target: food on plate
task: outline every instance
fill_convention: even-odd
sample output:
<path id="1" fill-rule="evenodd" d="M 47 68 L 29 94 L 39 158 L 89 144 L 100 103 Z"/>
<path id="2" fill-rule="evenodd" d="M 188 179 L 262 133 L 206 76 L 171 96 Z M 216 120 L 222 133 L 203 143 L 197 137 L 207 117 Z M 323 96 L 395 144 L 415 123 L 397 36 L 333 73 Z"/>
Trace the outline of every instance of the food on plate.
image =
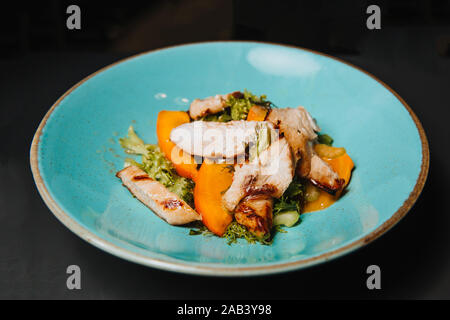
<path id="1" fill-rule="evenodd" d="M 268 112 L 268 108 L 258 105 L 253 105 L 250 109 L 248 114 L 247 117 L 247 121 L 264 121 L 266 118 Z"/>
<path id="2" fill-rule="evenodd" d="M 298 162 L 297 171 L 300 176 L 309 180 L 318 187 L 325 190 L 333 195 L 343 186 L 343 181 L 333 169 L 321 158 L 317 154 L 313 146 L 318 137 L 316 133 L 321 130 L 306 110 L 302 107 L 294 108 L 274 109 L 270 111 L 267 120 L 271 122 L 280 129 L 280 132 L 286 137 L 294 155 L 295 162 Z"/>
<path id="3" fill-rule="evenodd" d="M 258 238 L 262 239 L 271 233 L 273 214 L 272 216 L 273 203 L 273 197 L 266 194 L 257 194 L 255 195 L 246 196 L 238 205 L 234 211 L 234 214 L 236 222 L 245 227 Z"/>
<path id="4" fill-rule="evenodd" d="M 242 94 L 239 92 L 233 92 L 233 93 L 222 95 L 217 95 L 209 97 L 202 99 L 194 99 L 190 105 L 189 114 L 192 119 L 196 120 L 202 117 L 206 116 L 210 114 L 214 114 L 223 111 L 227 106 L 227 100 L 231 97 L 240 97 Z"/>
<path id="5" fill-rule="evenodd" d="M 127 154 L 141 156 L 141 164 L 134 159 L 128 158 L 125 159 L 125 166 L 133 165 L 139 168 L 148 174 L 150 178 L 159 182 L 170 191 L 176 194 L 185 201 L 191 205 L 193 202 L 193 192 L 194 184 L 192 180 L 182 177 L 178 175 L 172 163 L 161 151 L 157 145 L 152 145 L 146 144 L 136 134 L 133 127 L 131 125 L 128 130 L 128 137 L 119 139 L 119 142 Z"/>
<path id="6" fill-rule="evenodd" d="M 185 152 L 192 155 L 210 158 L 214 158 L 218 157 L 225 158 L 230 158 L 244 154 L 250 143 L 254 143 L 258 137 L 258 131 L 265 130 L 273 135 L 276 134 L 271 123 L 265 122 L 237 120 L 226 122 L 219 122 L 197 121 L 183 124 L 173 129 L 170 135 L 170 140 Z"/>
<path id="7" fill-rule="evenodd" d="M 236 164 L 234 170 L 233 182 L 227 191 L 223 194 L 223 203 L 226 209 L 232 212 L 243 198 L 249 196 L 262 195 L 266 195 L 277 198 L 281 197 L 292 181 L 294 174 L 294 167 L 291 152 L 285 138 L 280 138 L 252 159 L 244 163 Z"/>
<path id="8" fill-rule="evenodd" d="M 158 114 L 157 129 L 158 145 L 146 144 L 136 133 L 133 127 L 129 128 L 127 137 L 119 140 L 126 153 L 141 157 L 140 161 L 127 157 L 124 168 L 116 174 L 132 194 L 168 223 L 176 225 L 189 224 L 192 228 L 189 234 L 213 234 L 226 239 L 231 244 L 242 238 L 251 243 L 271 244 L 276 231 L 286 232 L 283 228 L 299 225 L 302 213 L 324 209 L 338 200 L 350 180 L 354 164 L 345 149 L 332 146 L 333 140 L 329 135 L 320 133 L 320 127 L 304 107 L 278 108 L 263 95 L 257 96 L 245 90 L 193 100 L 188 111 L 162 111 Z"/>
<path id="9" fill-rule="evenodd" d="M 173 164 L 177 173 L 183 177 L 195 180 L 197 172 L 197 165 L 192 155 L 185 153 L 170 140 L 170 137 L 172 130 L 185 123 L 189 123 L 190 119 L 188 113 L 183 111 L 162 111 L 158 113 L 157 126 L 157 132 L 158 144 L 162 151 Z"/>
<path id="10" fill-rule="evenodd" d="M 194 221 L 201 220 L 201 215 L 194 210 L 182 199 L 176 194 L 170 191 L 162 184 L 154 179 L 150 178 L 148 174 L 137 166 L 132 165 L 123 169 L 116 174 L 121 179 L 123 184 L 128 188 L 133 195 L 151 209 L 159 216 L 172 225 L 183 225 Z"/>
<path id="11" fill-rule="evenodd" d="M 227 164 L 214 163 L 207 160 L 201 165 L 194 190 L 195 209 L 201 214 L 203 223 L 210 231 L 219 236 L 222 236 L 233 219 L 232 215 L 225 209 L 222 203 L 222 195 L 230 186 L 233 178 L 233 174 Z"/>

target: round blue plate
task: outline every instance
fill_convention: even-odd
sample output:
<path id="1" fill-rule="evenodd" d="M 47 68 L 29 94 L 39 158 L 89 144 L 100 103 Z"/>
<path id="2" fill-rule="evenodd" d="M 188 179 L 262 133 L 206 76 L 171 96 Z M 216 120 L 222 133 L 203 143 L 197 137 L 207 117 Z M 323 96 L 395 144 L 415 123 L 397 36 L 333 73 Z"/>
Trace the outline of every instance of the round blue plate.
<path id="1" fill-rule="evenodd" d="M 61 222 L 82 238 L 96 246 L 119 257 L 142 264 L 171 271 L 199 274 L 237 276 L 273 273 L 301 268 L 330 260 L 367 244 L 395 225 L 411 208 L 424 186 L 429 166 L 429 151 L 426 137 L 420 122 L 405 102 L 388 86 L 366 72 L 330 56 L 298 48 L 254 42 L 213 42 L 172 47 L 138 55 L 107 67 L 82 80 L 62 96 L 44 117 L 35 135 L 31 148 L 31 165 L 35 181 L 41 195 L 50 209 Z M 264 94 L 279 107 L 305 106 L 326 133 L 332 136 L 336 146 L 344 146 L 356 165 L 347 193 L 334 205 L 322 211 L 302 215 L 302 222 L 285 233 L 277 234 L 271 247 L 243 242 L 229 246 L 225 240 L 217 237 L 190 236 L 188 228 L 168 225 L 132 196 L 114 174 L 123 167 L 124 154 L 117 142 L 119 137 L 124 136 L 129 125 L 133 124 L 139 135 L 148 143 L 156 143 L 156 118 L 160 110 L 187 110 L 192 99 L 246 89 L 256 94 Z"/>

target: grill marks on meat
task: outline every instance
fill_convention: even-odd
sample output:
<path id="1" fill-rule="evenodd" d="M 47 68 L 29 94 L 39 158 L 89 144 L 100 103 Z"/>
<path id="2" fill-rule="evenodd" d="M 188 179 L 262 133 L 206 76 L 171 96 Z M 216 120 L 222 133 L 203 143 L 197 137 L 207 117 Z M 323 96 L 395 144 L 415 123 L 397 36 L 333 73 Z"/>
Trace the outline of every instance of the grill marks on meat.
<path id="1" fill-rule="evenodd" d="M 345 182 L 345 180 L 340 178 L 338 174 L 324 161 L 316 154 L 314 154 L 311 159 L 311 169 L 307 177 L 314 185 L 323 190 L 324 190 L 333 195 L 335 195 L 338 190 L 341 189 Z"/>
<path id="2" fill-rule="evenodd" d="M 273 204 L 273 198 L 269 195 L 261 194 L 259 195 L 254 195 L 248 196 L 242 200 L 236 208 L 235 213 L 235 217 L 237 222 L 247 227 L 248 230 L 256 236 L 260 238 L 269 233 L 272 227 L 273 218 L 272 214 Z"/>
<path id="3" fill-rule="evenodd" d="M 183 203 L 181 201 L 174 199 L 169 199 L 161 202 L 164 206 L 164 208 L 169 209 L 175 209 L 179 208 L 183 206 Z"/>
<path id="4" fill-rule="evenodd" d="M 281 132 L 286 138 L 293 153 L 297 172 L 301 177 L 309 179 L 315 185 L 331 194 L 335 194 L 342 186 L 344 182 L 332 168 L 315 153 L 313 146 L 317 138 L 316 132 L 321 130 L 306 110 L 302 107 L 293 108 L 272 109 L 266 120 L 271 122 L 280 129 Z"/>
<path id="5" fill-rule="evenodd" d="M 183 225 L 197 220 L 201 220 L 201 216 L 194 210 L 183 200 L 174 193 L 169 191 L 166 187 L 159 182 L 152 179 L 142 170 L 135 166 L 129 166 L 116 173 L 116 176 L 121 179 L 124 186 L 126 186 L 133 195 L 153 211 L 160 217 L 172 225 Z"/>
<path id="6" fill-rule="evenodd" d="M 286 138 L 293 151 L 295 162 L 301 159 L 306 159 L 306 165 L 310 162 L 307 160 L 311 158 L 312 150 L 312 145 L 308 142 L 315 140 L 317 136 L 316 132 L 321 130 L 320 129 L 306 110 L 302 107 L 295 108 L 272 109 L 267 118 L 267 121 L 272 122 Z M 304 169 L 308 171 L 310 169 Z"/>
<path id="7" fill-rule="evenodd" d="M 133 181 L 133 182 L 147 180 L 153 180 L 145 173 L 140 175 L 138 174 L 137 174 L 130 179 Z"/>
<path id="8" fill-rule="evenodd" d="M 233 177 L 233 181 L 230 187 L 224 194 L 222 199 L 226 209 L 233 212 L 241 200 L 247 196 L 254 195 L 265 195 L 278 198 L 282 195 L 292 181 L 294 174 L 294 165 L 291 152 L 289 146 L 285 138 L 281 138 L 273 143 L 256 158 L 250 162 L 235 165 L 235 172 Z"/>

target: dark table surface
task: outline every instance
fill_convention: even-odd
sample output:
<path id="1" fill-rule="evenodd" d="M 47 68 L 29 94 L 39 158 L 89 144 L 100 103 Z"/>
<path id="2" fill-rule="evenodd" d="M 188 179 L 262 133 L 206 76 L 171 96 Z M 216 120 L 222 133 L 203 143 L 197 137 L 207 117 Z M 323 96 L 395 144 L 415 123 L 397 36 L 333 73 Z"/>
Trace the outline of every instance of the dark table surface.
<path id="1" fill-rule="evenodd" d="M 242 278 L 212 278 L 171 273 L 142 266 L 119 259 L 90 245 L 65 228 L 51 213 L 40 197 L 34 185 L 29 165 L 29 149 L 32 137 L 42 117 L 56 99 L 75 83 L 92 72 L 125 56 L 109 53 L 37 53 L 0 61 L 0 129 L 2 141 L 0 151 L 0 298 L 60 298 L 64 299 L 91 298 L 209 299 L 246 298 L 450 298 L 450 215 L 448 198 L 450 175 L 446 160 L 450 158 L 449 145 L 450 58 L 438 56 L 434 49 L 437 33 L 432 30 L 392 30 L 387 38 L 374 34 L 366 39 L 359 55 L 340 57 L 369 71 L 387 83 L 404 98 L 421 120 L 428 136 L 431 152 L 430 172 L 424 191 L 410 213 L 392 230 L 373 243 L 349 255 L 312 268 L 273 276 Z M 66 267 L 72 264 L 80 265 L 82 272 L 82 289 L 69 291 L 66 287 Z M 372 264 L 380 265 L 382 275 L 382 289 L 369 291 L 366 287 L 366 267 Z"/>

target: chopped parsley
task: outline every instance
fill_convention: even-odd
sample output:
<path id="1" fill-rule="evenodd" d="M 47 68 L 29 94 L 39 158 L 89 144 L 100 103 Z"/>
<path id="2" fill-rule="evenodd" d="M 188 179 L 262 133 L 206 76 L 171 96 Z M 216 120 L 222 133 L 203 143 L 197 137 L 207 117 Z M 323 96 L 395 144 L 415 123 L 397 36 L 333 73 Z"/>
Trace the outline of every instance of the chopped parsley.
<path id="1" fill-rule="evenodd" d="M 249 243 L 253 244 L 258 242 L 264 245 L 271 245 L 273 238 L 270 233 L 265 235 L 263 238 L 259 238 L 249 231 L 248 231 L 246 227 L 242 225 L 235 221 L 233 221 L 228 227 L 226 231 L 223 236 L 227 241 L 228 245 L 238 242 L 236 241 L 241 238 L 245 239 Z"/>

